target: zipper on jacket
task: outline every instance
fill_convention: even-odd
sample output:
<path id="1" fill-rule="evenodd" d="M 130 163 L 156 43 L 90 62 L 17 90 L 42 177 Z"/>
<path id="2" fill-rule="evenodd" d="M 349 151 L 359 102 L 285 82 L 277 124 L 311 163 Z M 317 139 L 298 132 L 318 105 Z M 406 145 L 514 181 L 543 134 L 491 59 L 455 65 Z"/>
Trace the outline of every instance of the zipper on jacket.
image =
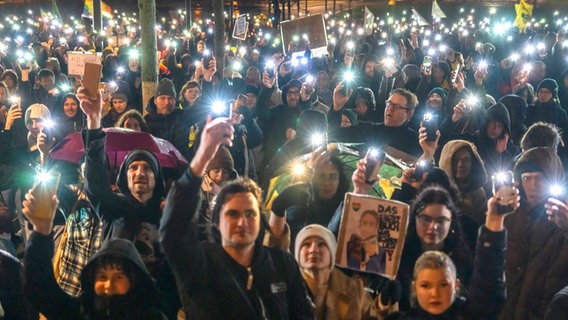
<path id="1" fill-rule="evenodd" d="M 252 286 L 253 278 L 252 270 L 251 267 L 247 267 L 248 276 L 246 288 L 247 290 L 251 290 Z"/>

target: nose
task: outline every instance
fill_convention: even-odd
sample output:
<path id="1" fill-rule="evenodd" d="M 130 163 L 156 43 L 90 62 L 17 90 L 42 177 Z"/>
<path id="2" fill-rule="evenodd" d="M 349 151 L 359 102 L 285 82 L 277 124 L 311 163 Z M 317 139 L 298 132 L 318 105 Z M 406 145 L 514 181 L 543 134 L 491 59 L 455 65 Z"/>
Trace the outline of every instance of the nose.
<path id="1" fill-rule="evenodd" d="M 109 279 L 104 282 L 104 293 L 107 295 L 112 295 L 113 293 L 112 285 L 112 281 L 113 280 Z"/>
<path id="2" fill-rule="evenodd" d="M 309 247 L 309 252 L 316 252 L 318 250 L 318 246 L 317 243 L 313 242 L 315 243 L 311 243 Z"/>
<path id="3" fill-rule="evenodd" d="M 145 176 L 145 170 L 142 168 L 138 168 L 135 173 L 136 173 L 137 176 Z"/>

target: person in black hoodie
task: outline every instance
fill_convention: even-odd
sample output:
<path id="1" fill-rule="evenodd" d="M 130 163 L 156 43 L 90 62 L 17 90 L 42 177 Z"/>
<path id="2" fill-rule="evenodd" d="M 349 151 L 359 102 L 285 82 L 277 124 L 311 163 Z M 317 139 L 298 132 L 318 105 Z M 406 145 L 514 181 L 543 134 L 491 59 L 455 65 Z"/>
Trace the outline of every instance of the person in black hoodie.
<path id="1" fill-rule="evenodd" d="M 375 123 L 380 122 L 380 117 L 376 108 L 376 100 L 373 91 L 367 87 L 356 87 L 345 104 L 341 109 L 331 108 L 328 113 L 328 117 L 329 127 L 333 129 L 340 127 L 342 111 L 346 109 L 354 109 L 357 113 L 357 120 Z"/>
<path id="2" fill-rule="evenodd" d="M 86 96 L 83 88 L 80 87 L 78 96 L 81 102 L 81 107 L 87 116 L 87 127 L 83 134 L 85 148 L 86 164 L 85 170 L 86 182 L 85 188 L 88 198 L 103 222 L 103 236 L 105 240 L 117 238 L 122 238 L 130 240 L 135 243 L 151 275 L 157 280 L 157 284 L 169 303 L 168 317 L 175 317 L 177 310 L 176 302 L 178 298 L 173 276 L 158 242 L 158 228 L 161 215 L 161 205 L 165 192 L 164 174 L 156 156 L 147 150 L 137 149 L 130 152 L 124 160 L 119 170 L 116 182 L 118 193 L 112 192 L 111 183 L 107 173 L 108 162 L 105 150 L 106 135 L 102 130 L 101 121 L 102 103 L 100 93 L 95 100 Z"/>
<path id="3" fill-rule="evenodd" d="M 71 297 L 60 288 L 55 280 L 53 268 L 51 261 L 54 251 L 53 232 L 53 219 L 38 216 L 36 200 L 32 193 L 28 191 L 24 205 L 24 212 L 34 227 L 26 253 L 24 295 L 38 311 L 50 319 L 66 318 L 71 319 L 166 319 L 162 311 L 162 301 L 159 293 L 139 253 L 130 241 L 123 239 L 114 239 L 105 243 L 84 268 L 81 274 L 81 281 L 83 292 L 78 298 Z M 49 208 L 53 212 L 57 209 L 59 201 L 54 195 Z"/>
<path id="4" fill-rule="evenodd" d="M 518 147 L 523 136 L 527 130 L 527 126 L 525 125 L 527 106 L 528 108 L 527 102 L 519 96 L 512 94 L 503 96 L 498 101 L 504 104 L 507 109 L 509 113 L 511 122 L 510 133 L 510 137 L 513 143 Z"/>

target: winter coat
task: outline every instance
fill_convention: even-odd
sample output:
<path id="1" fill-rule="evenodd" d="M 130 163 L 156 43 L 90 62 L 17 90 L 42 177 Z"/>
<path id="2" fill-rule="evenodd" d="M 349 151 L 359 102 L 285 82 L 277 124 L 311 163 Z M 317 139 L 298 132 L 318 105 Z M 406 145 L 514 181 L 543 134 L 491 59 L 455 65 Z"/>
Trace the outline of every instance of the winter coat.
<path id="1" fill-rule="evenodd" d="M 568 314 L 568 286 L 564 287 L 564 288 L 554 295 L 546 310 L 543 320 L 561 320 L 565 319 Z"/>
<path id="2" fill-rule="evenodd" d="M 17 258 L 6 251 L 0 250 L 0 309 L 1 319 L 20 319 L 25 320 L 30 319 L 38 319 L 38 313 L 34 312 L 32 307 L 27 300 L 24 299 L 24 272 L 22 263 Z"/>
<path id="3" fill-rule="evenodd" d="M 527 129 L 525 124 L 527 108 L 527 102 L 520 97 L 512 94 L 504 96 L 498 101 L 504 104 L 508 111 L 510 116 L 510 121 L 511 125 L 510 130 L 510 138 L 515 145 L 519 146 L 522 138 Z"/>
<path id="4" fill-rule="evenodd" d="M 66 294 L 58 285 L 55 279 L 51 259 L 54 252 L 53 234 L 45 235 L 35 232 L 30 235 L 29 245 L 26 251 L 25 277 L 25 295 L 36 308 L 49 319 L 139 319 L 160 320 L 165 319 L 161 305 L 161 298 L 141 258 L 131 242 L 121 239 L 116 239 L 106 243 L 93 257 L 81 272 L 81 283 L 84 291 L 77 299 Z M 130 264 L 133 274 L 130 278 L 131 287 L 125 295 L 117 295 L 106 298 L 96 295 L 94 289 L 94 280 L 101 261 L 108 257 L 118 258 Z"/>
<path id="5" fill-rule="evenodd" d="M 563 140 L 567 142 L 568 134 L 568 117 L 566 111 L 558 104 L 552 99 L 544 104 L 536 100 L 535 104 L 530 105 L 527 109 L 526 122 L 526 126 L 529 127 L 534 123 L 540 121 L 547 122 L 553 124 L 558 127 L 562 133 Z"/>
<path id="6" fill-rule="evenodd" d="M 523 192 L 521 187 L 521 206 L 512 214 L 505 219 L 505 226 L 508 231 L 506 274 L 508 297 L 500 319 L 522 320 L 542 319 L 548 304 L 556 293 L 568 284 L 568 232 L 548 220 L 542 203 L 531 210 L 524 201 Z M 524 153 L 515 166 L 515 179 L 519 181 L 522 168 L 529 172 L 526 168 L 541 168 L 545 181 L 552 181 L 562 178 L 564 174 L 562 165 L 553 150 L 545 148 L 534 148 Z"/>
<path id="7" fill-rule="evenodd" d="M 470 142 L 463 140 L 451 140 L 446 144 L 442 150 L 439 163 L 439 167 L 445 171 L 452 183 L 460 188 L 460 198 L 458 206 L 462 214 L 467 215 L 479 224 L 484 224 L 485 220 L 485 213 L 487 210 L 487 200 L 485 192 L 483 188 L 487 181 L 487 175 L 484 164 L 475 146 Z M 469 184 L 466 188 L 461 188 L 455 179 L 455 169 L 453 166 L 452 160 L 456 152 L 465 147 L 470 152 L 471 158 L 471 170 Z"/>
<path id="8" fill-rule="evenodd" d="M 505 299 L 505 285 L 503 275 L 503 271 L 505 262 L 507 231 L 493 232 L 483 226 L 480 229 L 476 250 L 472 281 L 466 298 L 457 298 L 450 307 L 450 308 L 441 314 L 435 315 L 430 314 L 417 305 L 405 313 L 397 313 L 390 316 L 386 319 L 393 320 L 417 320 L 426 319 L 430 320 L 481 319 L 487 320 L 492 319 L 496 319 Z"/>
<path id="9" fill-rule="evenodd" d="M 335 111 L 332 105 L 327 115 L 328 117 L 329 127 L 333 129 L 340 127 L 341 121 L 342 113 L 344 109 L 356 109 L 356 100 L 359 96 L 367 101 L 368 109 L 365 115 L 358 114 L 357 118 L 359 121 L 363 121 L 377 123 L 381 121 L 384 117 L 377 109 L 377 103 L 375 97 L 375 95 L 372 90 L 366 87 L 359 87 L 354 89 L 348 100 L 340 111 Z"/>
<path id="10" fill-rule="evenodd" d="M 146 107 L 147 113 L 144 118 L 152 135 L 166 140 L 170 142 L 187 158 L 189 154 L 189 137 L 190 125 L 187 125 L 187 117 L 189 113 L 175 107 L 170 114 L 166 115 L 158 114 L 156 105 L 153 97 L 149 101 Z"/>
<path id="11" fill-rule="evenodd" d="M 363 283 L 361 279 L 351 278 L 335 267 L 331 272 L 327 288 L 325 292 L 324 303 L 322 317 L 314 317 L 318 320 L 345 320 L 377 319 L 378 313 L 378 301 L 374 301 L 369 293 L 365 291 Z M 307 283 L 309 288 L 310 281 Z"/>
<path id="12" fill-rule="evenodd" d="M 203 179 L 196 177 L 189 168 L 172 186 L 168 194 L 160 229 L 160 240 L 177 280 L 184 310 L 189 315 L 197 319 L 313 319 L 312 307 L 308 300 L 305 286 L 297 264 L 292 256 L 282 250 L 264 247 L 257 241 L 250 267 L 245 268 L 230 257 L 219 244 L 208 242 L 199 242 L 198 211 L 200 203 L 199 190 Z"/>

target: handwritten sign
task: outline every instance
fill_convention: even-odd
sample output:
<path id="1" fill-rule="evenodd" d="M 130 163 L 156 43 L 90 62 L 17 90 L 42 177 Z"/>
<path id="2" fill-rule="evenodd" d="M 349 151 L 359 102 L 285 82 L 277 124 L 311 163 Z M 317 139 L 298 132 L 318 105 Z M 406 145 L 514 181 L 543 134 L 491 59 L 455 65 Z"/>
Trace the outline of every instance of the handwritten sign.
<path id="1" fill-rule="evenodd" d="M 370 196 L 347 193 L 345 199 L 342 219 L 339 234 L 336 258 L 336 264 L 344 268 L 378 274 L 394 279 L 397 274 L 405 239 L 408 220 L 409 206 L 404 203 Z"/>
<path id="2" fill-rule="evenodd" d="M 68 57 L 68 74 L 75 76 L 83 76 L 84 68 L 86 62 L 90 63 L 101 64 L 101 59 L 99 55 L 94 53 L 85 53 L 76 51 L 72 51 L 67 53 Z"/>

